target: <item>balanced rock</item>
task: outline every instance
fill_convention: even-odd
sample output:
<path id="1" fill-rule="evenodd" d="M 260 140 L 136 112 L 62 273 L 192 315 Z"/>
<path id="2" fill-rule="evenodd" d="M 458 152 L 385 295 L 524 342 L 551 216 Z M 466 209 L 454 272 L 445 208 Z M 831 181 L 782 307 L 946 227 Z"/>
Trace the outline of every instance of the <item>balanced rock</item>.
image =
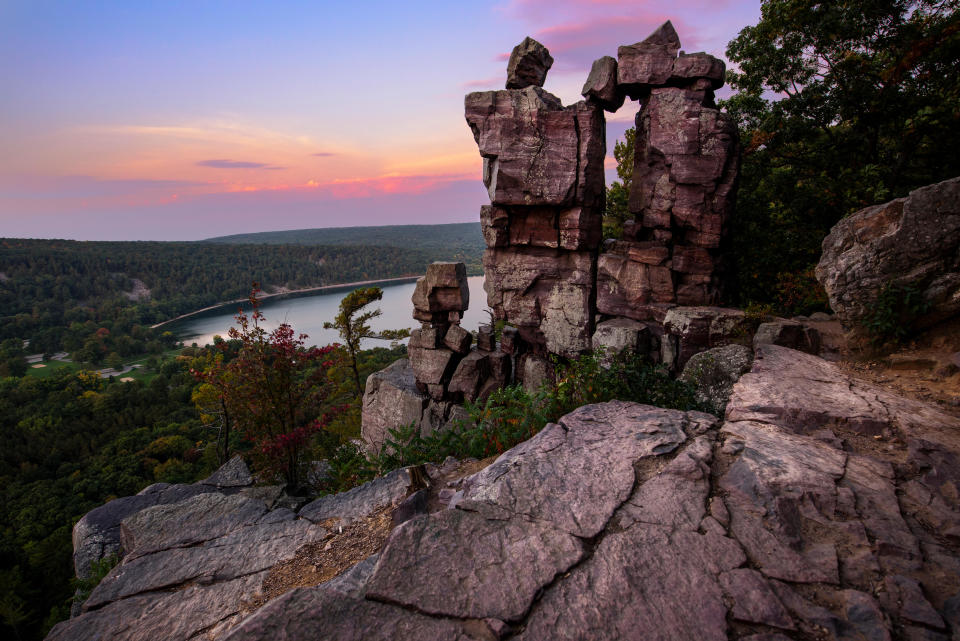
<path id="1" fill-rule="evenodd" d="M 545 81 L 546 76 L 554 61 L 549 52 L 543 45 L 530 37 L 526 38 L 512 50 L 508 63 L 506 89 L 523 89 L 530 86 L 542 87 Z"/>
<path id="2" fill-rule="evenodd" d="M 643 41 L 632 45 L 619 46 L 618 50 L 617 71 L 617 82 L 621 90 L 625 91 L 632 99 L 642 98 L 651 86 L 662 86 L 667 84 L 673 72 L 673 65 L 681 46 L 679 38 L 671 22 L 667 21 Z"/>
<path id="3" fill-rule="evenodd" d="M 609 56 L 605 56 L 594 61 L 587 79 L 580 93 L 589 101 L 594 101 L 607 111 L 616 112 L 623 104 L 626 96 L 619 86 L 617 80 L 617 60 Z"/>
<path id="4" fill-rule="evenodd" d="M 932 324 L 960 313 L 960 178 L 956 178 L 912 191 L 907 197 L 864 209 L 838 222 L 823 242 L 823 252 L 816 270 L 817 278 L 827 291 L 831 307 L 845 324 L 852 325 L 870 318 L 883 287 L 892 286 L 916 290 L 929 307 L 920 324 Z"/>
<path id="5" fill-rule="evenodd" d="M 426 276 L 418 278 L 412 298 L 415 310 L 431 314 L 439 312 L 461 312 L 469 308 L 469 290 L 467 281 L 465 265 L 461 262 L 434 262 L 428 266 Z"/>

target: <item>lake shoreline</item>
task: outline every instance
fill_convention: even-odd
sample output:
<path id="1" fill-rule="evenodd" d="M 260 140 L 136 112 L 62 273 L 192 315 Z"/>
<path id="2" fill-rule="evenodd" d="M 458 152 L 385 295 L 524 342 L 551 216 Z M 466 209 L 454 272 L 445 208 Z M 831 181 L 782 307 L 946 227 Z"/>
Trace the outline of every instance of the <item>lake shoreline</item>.
<path id="1" fill-rule="evenodd" d="M 391 283 L 416 280 L 420 276 L 403 276 L 398 277 L 318 286 L 300 289 L 276 292 L 259 296 L 257 300 L 314 292 L 344 288 L 357 287 L 382 283 Z M 151 326 L 151 329 L 156 329 L 177 321 L 233 304 L 249 302 L 249 298 L 241 298 L 222 302 L 184 314 L 161 322 Z"/>

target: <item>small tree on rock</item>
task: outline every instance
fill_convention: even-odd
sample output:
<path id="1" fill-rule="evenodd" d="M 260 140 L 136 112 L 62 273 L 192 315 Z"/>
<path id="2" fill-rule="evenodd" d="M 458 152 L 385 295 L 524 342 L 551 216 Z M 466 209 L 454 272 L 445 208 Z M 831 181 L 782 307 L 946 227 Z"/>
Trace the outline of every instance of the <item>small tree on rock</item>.
<path id="1" fill-rule="evenodd" d="M 382 314 L 380 309 L 359 312 L 368 305 L 382 299 L 383 291 L 380 287 L 357 288 L 343 298 L 339 307 L 340 311 L 333 322 L 324 322 L 324 329 L 338 329 L 349 357 L 358 397 L 362 397 L 364 389 L 360 379 L 357 357 L 362 339 L 373 338 L 395 340 L 409 336 L 409 329 L 391 330 L 384 330 L 378 333 L 372 331 L 368 322 Z"/>

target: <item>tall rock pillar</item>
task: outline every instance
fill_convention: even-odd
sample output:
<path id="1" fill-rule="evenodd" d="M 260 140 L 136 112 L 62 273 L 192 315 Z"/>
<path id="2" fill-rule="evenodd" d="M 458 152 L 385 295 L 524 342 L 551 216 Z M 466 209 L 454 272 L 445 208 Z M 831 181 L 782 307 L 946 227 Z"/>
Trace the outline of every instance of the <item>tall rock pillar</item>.
<path id="1" fill-rule="evenodd" d="M 552 353 L 570 357 L 588 350 L 594 322 L 594 286 L 605 193 L 603 166 L 605 151 L 605 121 L 601 107 L 582 101 L 565 108 L 559 99 L 541 88 L 547 72 L 553 61 L 546 49 L 529 37 L 514 49 L 508 69 L 507 90 L 469 93 L 465 99 L 465 114 L 483 159 L 483 179 L 492 203 L 481 210 L 481 222 L 487 246 L 484 258 L 488 302 L 497 320 L 505 320 L 518 329 L 515 350 L 540 355 Z"/>
<path id="2" fill-rule="evenodd" d="M 601 256 L 598 277 L 598 308 L 601 313 L 642 319 L 657 318 L 664 307 L 675 305 L 715 305 L 721 301 L 725 273 L 723 253 L 738 172 L 740 155 L 736 124 L 716 108 L 713 91 L 723 85 L 725 69 L 723 61 L 705 53 L 684 54 L 672 24 L 668 21 L 641 43 L 619 47 L 616 75 L 616 88 L 642 104 L 636 119 L 635 159 L 629 205 L 633 219 L 624 225 L 624 238 Z"/>

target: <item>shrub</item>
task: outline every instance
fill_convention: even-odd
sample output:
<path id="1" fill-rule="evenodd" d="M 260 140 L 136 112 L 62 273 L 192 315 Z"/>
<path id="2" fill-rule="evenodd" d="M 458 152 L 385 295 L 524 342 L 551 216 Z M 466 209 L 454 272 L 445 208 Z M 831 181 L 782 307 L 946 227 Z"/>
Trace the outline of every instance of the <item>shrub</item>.
<path id="1" fill-rule="evenodd" d="M 888 343 L 898 344 L 916 333 L 916 322 L 930 311 L 930 303 L 924 299 L 922 290 L 912 284 L 900 284 L 888 283 L 881 290 L 874 305 L 872 314 L 863 323 L 863 327 L 873 344 L 878 346 Z"/>
<path id="2" fill-rule="evenodd" d="M 400 467 L 442 461 L 447 457 L 480 459 L 500 454 L 535 435 L 547 424 L 583 405 L 618 399 L 683 410 L 716 411 L 712 408 L 697 401 L 691 384 L 672 379 L 665 368 L 648 363 L 638 356 L 624 353 L 614 356 L 609 367 L 602 366 L 603 351 L 578 357 L 568 364 L 556 363 L 557 371 L 556 383 L 544 386 L 535 392 L 529 392 L 516 384 L 495 391 L 484 402 L 463 404 L 469 419 L 459 421 L 450 429 L 421 436 L 415 423 L 387 431 L 389 435 L 379 452 L 365 457 L 352 445 L 342 446 L 330 460 L 331 476 L 327 490 L 340 491 Z"/>

